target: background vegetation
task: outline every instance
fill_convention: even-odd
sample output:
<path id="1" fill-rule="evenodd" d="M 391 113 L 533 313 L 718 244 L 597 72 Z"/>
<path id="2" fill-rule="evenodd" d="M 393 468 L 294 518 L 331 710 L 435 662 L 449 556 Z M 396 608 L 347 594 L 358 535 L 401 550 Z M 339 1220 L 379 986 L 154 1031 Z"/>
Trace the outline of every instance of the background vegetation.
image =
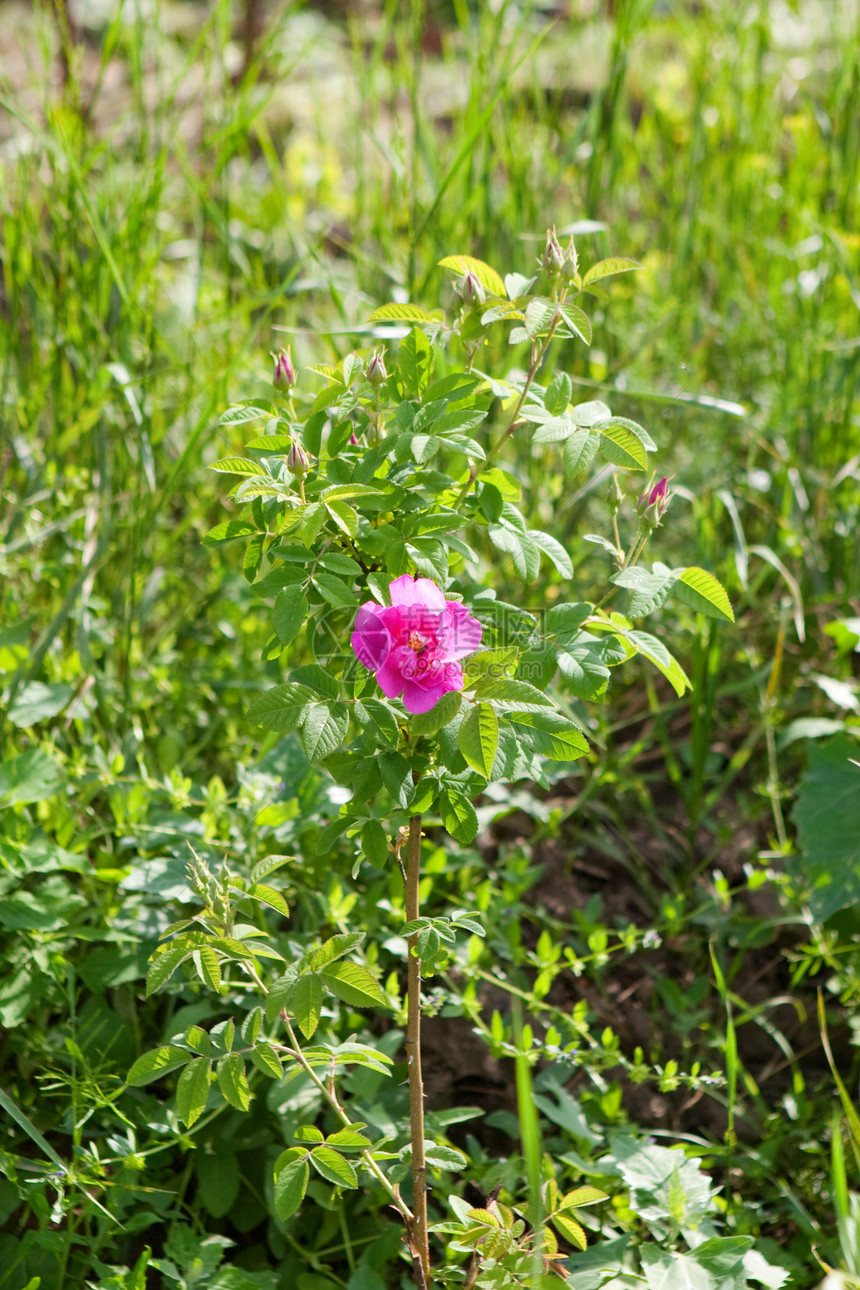
<path id="1" fill-rule="evenodd" d="M 430 1108 L 471 1164 L 456 1186 L 472 1202 L 522 1177 L 511 1060 L 512 1000 L 519 999 L 548 1052 L 550 1022 L 578 1027 L 582 1061 L 535 1067 L 544 1151 L 613 1195 L 590 1239 L 649 1226 L 616 1134 L 639 1129 L 704 1161 L 728 1232 L 746 1235 L 800 1287 L 817 1282 L 825 1264 L 859 1274 L 855 1218 L 860 856 L 857 773 L 860 511 L 858 206 L 860 154 L 860 17 L 853 0 L 788 4 L 635 0 L 553 7 L 512 2 L 263 8 L 253 42 L 237 3 L 70 3 L 69 14 L 9 2 L 0 12 L 0 687 L 0 1006 L 3 1126 L 0 1191 L 0 1287 L 286 1286 L 372 1290 L 400 1283 L 399 1235 L 373 1198 L 352 1192 L 284 1225 L 272 1213 L 271 1164 L 309 1103 L 300 1083 L 260 1095 L 248 1120 L 222 1103 L 182 1131 L 170 1077 L 142 1091 L 124 1088 L 136 1055 L 217 1010 L 189 983 L 169 997 L 143 1000 L 146 958 L 185 900 L 188 849 L 241 866 L 274 851 L 299 857 L 281 872 L 294 916 L 270 925 L 287 942 L 363 921 L 390 989 L 397 985 L 400 875 L 354 873 L 351 847 L 316 853 L 338 793 L 291 742 L 263 736 L 244 716 L 250 697 L 281 677 L 280 661 L 264 658 L 271 608 L 244 578 L 233 548 L 206 549 L 200 538 L 226 514 L 209 462 L 241 448 L 243 430 L 217 424 L 227 404 L 268 399 L 270 350 L 290 338 L 299 364 L 328 361 L 369 340 L 360 328 L 377 303 L 404 298 L 435 307 L 445 288 L 437 259 L 457 251 L 530 273 L 548 225 L 573 226 L 589 256 L 633 255 L 646 270 L 618 281 L 594 316 L 596 344 L 566 368 L 650 429 L 678 494 L 661 533 L 664 559 L 703 564 L 730 588 L 738 621 L 733 630 L 671 610 L 676 651 L 697 685 L 688 703 L 631 666 L 624 698 L 589 712 L 595 755 L 558 779 L 496 791 L 479 806 L 480 844 L 468 850 L 439 838 L 431 862 L 439 897 L 484 911 L 489 949 L 469 947 L 432 984 L 437 1017 L 427 1026 Z M 571 552 L 582 597 L 605 576 L 604 554 L 583 539 L 605 504 L 606 477 L 572 494 L 549 449 L 521 450 L 518 468 L 537 511 Z M 491 570 L 500 595 L 539 608 L 562 592 L 557 574 L 524 593 L 513 568 Z M 379 1115 L 382 1076 L 351 1090 Z M 402 1061 L 398 1021 L 373 1041 Z"/>

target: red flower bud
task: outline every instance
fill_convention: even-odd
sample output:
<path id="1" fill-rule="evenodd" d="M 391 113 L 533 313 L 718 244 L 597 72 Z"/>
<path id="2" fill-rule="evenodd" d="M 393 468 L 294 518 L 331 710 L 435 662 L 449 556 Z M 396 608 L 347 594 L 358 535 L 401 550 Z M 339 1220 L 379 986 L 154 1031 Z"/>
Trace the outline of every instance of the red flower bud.
<path id="1" fill-rule="evenodd" d="M 467 305 L 484 305 L 486 294 L 484 288 L 476 276 L 471 273 L 467 273 L 459 285 L 460 294 Z"/>
<path id="2" fill-rule="evenodd" d="M 668 477 L 664 477 L 643 493 L 638 505 L 638 512 L 641 518 L 649 522 L 654 527 L 659 525 L 673 495 L 668 490 Z"/>
<path id="3" fill-rule="evenodd" d="M 388 375 L 384 362 L 384 350 L 379 350 L 373 354 L 367 366 L 366 373 L 366 378 L 372 385 L 376 386 L 380 385 L 387 379 Z"/>
<path id="4" fill-rule="evenodd" d="M 294 441 L 291 446 L 287 458 L 287 465 L 289 470 L 293 475 L 298 477 L 303 476 L 308 473 L 311 464 L 310 458 L 302 445 Z"/>
<path id="5" fill-rule="evenodd" d="M 275 362 L 273 381 L 274 387 L 278 390 L 289 390 L 296 384 L 297 378 L 296 372 L 291 360 L 289 346 L 286 350 L 281 349 L 277 355 L 272 355 Z"/>

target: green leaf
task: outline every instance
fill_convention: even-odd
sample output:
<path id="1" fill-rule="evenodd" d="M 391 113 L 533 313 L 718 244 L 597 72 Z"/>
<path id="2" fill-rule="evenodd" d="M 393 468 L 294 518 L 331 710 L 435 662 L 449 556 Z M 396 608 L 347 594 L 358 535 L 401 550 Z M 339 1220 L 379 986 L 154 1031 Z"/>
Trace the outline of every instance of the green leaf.
<path id="1" fill-rule="evenodd" d="M 569 478 L 573 478 L 585 471 L 591 464 L 596 454 L 599 443 L 599 436 L 585 429 L 579 429 L 565 441 L 563 451 L 563 465 L 565 473 Z"/>
<path id="2" fill-rule="evenodd" d="M 467 255 L 453 255 L 444 258 L 438 262 L 439 267 L 448 269 L 460 277 L 471 273 L 491 295 L 505 298 L 507 294 L 504 282 L 498 273 L 483 261 Z"/>
<path id="3" fill-rule="evenodd" d="M 259 476 L 266 477 L 267 473 L 260 465 L 252 460 L 241 457 L 233 457 L 219 460 L 211 465 L 210 469 L 223 473 L 229 473 L 247 476 Z"/>
<path id="4" fill-rule="evenodd" d="M 321 1130 L 313 1125 L 308 1124 L 298 1125 L 293 1134 L 294 1138 L 302 1143 L 321 1144 L 324 1142 L 324 1136 Z"/>
<path id="5" fill-rule="evenodd" d="M 503 678 L 495 680 L 490 677 L 489 681 L 482 681 L 476 688 L 476 695 L 482 700 L 502 705 L 508 710 L 514 712 L 536 712 L 543 711 L 552 706 L 552 701 L 544 692 L 526 682 L 513 678 Z"/>
<path id="6" fill-rule="evenodd" d="M 226 1101 L 235 1108 L 242 1111 L 247 1111 L 250 1105 L 251 1096 L 246 1077 L 243 1058 L 238 1054 L 232 1053 L 218 1063 L 217 1080 L 219 1088 Z"/>
<path id="7" fill-rule="evenodd" d="M 328 1135 L 326 1143 L 339 1149 L 367 1149 L 372 1145 L 370 1140 L 364 1135 L 358 1131 L 358 1121 L 351 1127 L 347 1127 Z"/>
<path id="8" fill-rule="evenodd" d="M 325 600 L 335 608 L 355 609 L 357 603 L 356 599 L 350 587 L 341 579 L 333 575 L 324 573 L 317 573 L 312 580 L 314 585 Z"/>
<path id="9" fill-rule="evenodd" d="M 264 550 L 265 534 L 257 532 L 249 541 L 246 547 L 243 558 L 243 572 L 246 579 L 249 583 L 253 583 L 259 572 L 262 562 Z"/>
<path id="10" fill-rule="evenodd" d="M 641 1247 L 640 1254 L 643 1272 L 648 1290 L 714 1290 L 714 1283 L 708 1270 L 698 1262 L 695 1252 L 689 1253 L 670 1252 L 659 1249 L 656 1245 L 646 1244 Z M 745 1285 L 745 1278 L 740 1284 Z"/>
<path id="11" fill-rule="evenodd" d="M 794 811 L 801 851 L 789 861 L 789 868 L 795 880 L 810 888 L 809 905 L 815 921 L 822 924 L 840 910 L 860 906 L 860 769 L 855 763 L 860 757 L 860 745 L 855 738 L 841 734 L 823 744 L 810 744 L 808 770 L 801 780 L 799 796 Z"/>
<path id="12" fill-rule="evenodd" d="M 246 449 L 281 454 L 288 453 L 293 444 L 292 436 L 285 434 L 261 435 L 246 444 Z"/>
<path id="13" fill-rule="evenodd" d="M 478 702 L 468 706 L 458 734 L 458 744 L 461 752 L 469 765 L 488 780 L 492 777 L 492 770 L 499 744 L 499 733 L 498 720 L 495 712 L 489 704 Z"/>
<path id="14" fill-rule="evenodd" d="M 156 952 L 150 961 L 151 965 L 147 974 L 146 994 L 147 998 L 168 981 L 182 962 L 190 956 L 195 946 L 187 944 L 183 937 L 180 942 L 174 942 Z"/>
<path id="15" fill-rule="evenodd" d="M 566 643 L 566 638 L 578 632 L 582 625 L 592 612 L 592 606 L 587 602 L 581 602 L 574 604 L 553 605 L 547 612 L 544 624 L 544 631 L 547 636 L 556 639 L 561 643 Z"/>
<path id="16" fill-rule="evenodd" d="M 322 501 L 328 506 L 334 502 L 349 499 L 358 499 L 364 503 L 377 502 L 386 498 L 387 494 L 379 487 L 357 482 L 353 482 L 345 484 L 336 484 L 326 488 L 321 497 Z"/>
<path id="17" fill-rule="evenodd" d="M 299 740 L 309 761 L 322 760 L 341 747 L 349 723 L 347 710 L 341 705 L 313 704 L 304 714 L 299 731 Z"/>
<path id="18" fill-rule="evenodd" d="M 309 1178 L 308 1153 L 302 1151 L 300 1157 L 289 1160 L 276 1176 L 274 1191 L 274 1203 L 276 1215 L 280 1221 L 284 1222 L 296 1212 L 304 1199 Z"/>
<path id="19" fill-rule="evenodd" d="M 328 1181 L 340 1186 L 351 1188 L 358 1188 L 358 1182 L 354 1167 L 345 1157 L 328 1145 L 322 1145 L 313 1148 L 310 1159 L 317 1172 Z"/>
<path id="20" fill-rule="evenodd" d="M 249 898 L 257 901 L 273 909 L 285 918 L 289 917 L 289 907 L 283 896 L 275 889 L 265 884 L 259 883 L 254 883 L 246 890 L 245 895 Z"/>
<path id="21" fill-rule="evenodd" d="M 600 261 L 590 267 L 582 278 L 583 288 L 600 279 L 633 270 L 638 270 L 645 267 L 633 260 L 621 257 L 612 257 Z"/>
<path id="22" fill-rule="evenodd" d="M 185 1033 L 184 1042 L 198 1054 L 207 1057 L 211 1054 L 212 1045 L 208 1033 L 198 1026 L 192 1024 Z"/>
<path id="23" fill-rule="evenodd" d="M 576 424 L 566 412 L 541 423 L 537 426 L 532 439 L 534 444 L 552 443 L 565 441 L 577 432 Z"/>
<path id="24" fill-rule="evenodd" d="M 219 418 L 219 425 L 234 425 L 243 424 L 249 421 L 271 416 L 271 411 L 255 406 L 237 406 L 229 407 Z"/>
<path id="25" fill-rule="evenodd" d="M 294 669 L 290 675 L 290 682 L 310 687 L 316 694 L 324 699 L 338 700 L 340 693 L 340 687 L 337 679 L 318 664 L 314 663 Z"/>
<path id="26" fill-rule="evenodd" d="M 280 733 L 287 733 L 296 729 L 308 705 L 316 701 L 318 696 L 307 686 L 294 683 L 288 683 L 271 688 L 251 704 L 247 712 L 248 718 L 264 728 Z"/>
<path id="27" fill-rule="evenodd" d="M 424 713 L 415 715 L 410 718 L 410 729 L 413 736 L 433 735 L 449 723 L 458 713 L 462 700 L 461 692 L 451 691 L 442 696 L 430 710 Z"/>
<path id="28" fill-rule="evenodd" d="M 530 530 L 528 535 L 531 540 L 543 553 L 549 557 L 562 577 L 573 578 L 573 567 L 570 557 L 562 544 L 550 535 L 539 530 Z"/>
<path id="29" fill-rule="evenodd" d="M 325 506 L 337 526 L 350 537 L 355 537 L 358 531 L 358 516 L 354 508 L 343 501 L 333 500 L 325 500 Z"/>
<path id="30" fill-rule="evenodd" d="M 582 340 L 585 344 L 590 346 L 592 341 L 592 324 L 588 316 L 580 307 L 568 301 L 560 311 L 565 322 L 571 331 Z"/>
<path id="31" fill-rule="evenodd" d="M 361 845 L 366 858 L 372 865 L 378 869 L 384 868 L 388 858 L 388 837 L 382 824 L 376 819 L 370 819 L 363 827 L 361 833 Z"/>
<path id="32" fill-rule="evenodd" d="M 444 316 L 441 311 L 430 312 L 420 306 L 408 303 L 393 302 L 385 304 L 374 310 L 369 317 L 368 322 L 387 321 L 417 323 L 436 323 L 444 320 Z"/>
<path id="33" fill-rule="evenodd" d="M 560 1208 L 576 1207 L 598 1203 L 610 1199 L 606 1193 L 593 1186 L 584 1186 L 575 1189 L 565 1194 L 559 1204 Z"/>
<path id="34" fill-rule="evenodd" d="M 323 967 L 320 971 L 320 976 L 331 991 L 341 1000 L 353 1007 L 390 1006 L 386 997 L 378 983 L 366 967 L 352 962 L 339 962 Z"/>
<path id="35" fill-rule="evenodd" d="M 644 632 L 631 630 L 625 633 L 624 638 L 635 648 L 638 653 L 647 658 L 660 670 L 673 687 L 677 695 L 682 696 L 686 690 L 692 688 L 692 684 L 681 667 L 668 650 L 656 637 Z"/>
<path id="36" fill-rule="evenodd" d="M 554 376 L 547 389 L 544 401 L 545 408 L 553 417 L 562 414 L 567 408 L 572 396 L 572 382 L 570 376 L 560 371 Z"/>
<path id="37" fill-rule="evenodd" d="M 431 1141 L 425 1141 L 425 1160 L 434 1167 L 450 1171 L 459 1171 L 465 1168 L 469 1163 L 468 1158 L 464 1153 L 455 1148 L 442 1144 L 437 1144 Z"/>
<path id="38" fill-rule="evenodd" d="M 471 843 L 478 833 L 478 820 L 472 803 L 465 797 L 448 789 L 440 795 L 439 808 L 443 825 L 455 840 L 465 844 Z"/>
<path id="39" fill-rule="evenodd" d="M 31 682 L 21 687 L 6 714 L 10 723 L 20 728 L 29 728 L 44 720 L 50 719 L 58 715 L 68 704 L 74 693 L 73 687 L 63 683 L 45 684 L 41 682 Z"/>
<path id="40" fill-rule="evenodd" d="M 734 614 L 727 594 L 718 580 L 706 570 L 696 567 L 689 567 L 676 572 L 679 577 L 673 588 L 673 594 L 686 605 L 710 617 L 720 618 L 734 623 Z"/>
<path id="41" fill-rule="evenodd" d="M 283 1075 L 283 1067 L 279 1056 L 273 1045 L 266 1041 L 261 1041 L 250 1050 L 249 1056 L 253 1065 L 263 1073 L 275 1079 L 280 1079 Z"/>
<path id="42" fill-rule="evenodd" d="M 319 1024 L 324 993 L 321 979 L 314 973 L 308 973 L 298 978 L 292 999 L 292 1009 L 298 1024 L 306 1039 L 311 1039 Z"/>
<path id="43" fill-rule="evenodd" d="M 335 841 L 349 828 L 356 822 L 356 816 L 347 814 L 331 820 L 323 829 L 317 841 L 316 854 L 321 855 L 330 852 Z"/>
<path id="44" fill-rule="evenodd" d="M 194 963 L 204 984 L 217 993 L 220 989 L 222 976 L 220 962 L 214 949 L 210 946 L 204 946 L 193 952 Z"/>
<path id="45" fill-rule="evenodd" d="M 645 446 L 639 436 L 627 426 L 615 422 L 597 427 L 600 435 L 600 449 L 604 456 L 613 464 L 625 469 L 647 470 L 647 455 Z"/>
<path id="46" fill-rule="evenodd" d="M 551 323 L 558 312 L 558 307 L 555 302 L 543 297 L 534 297 L 529 302 L 525 310 L 524 329 L 529 338 L 533 339 L 548 332 Z"/>
<path id="47" fill-rule="evenodd" d="M 256 525 L 247 521 L 235 519 L 217 525 L 207 533 L 203 539 L 205 545 L 214 546 L 225 542 L 252 535 L 258 531 Z"/>
<path id="48" fill-rule="evenodd" d="M 664 604 L 677 580 L 677 574 L 662 565 L 655 565 L 652 573 L 639 566 L 623 570 L 611 576 L 609 581 L 632 592 L 627 612 L 630 618 L 643 617 L 659 608 Z"/>
<path id="49" fill-rule="evenodd" d="M 386 702 L 373 698 L 363 698 L 355 706 L 356 715 L 366 726 L 371 725 L 375 727 L 386 743 L 394 748 L 399 741 L 400 733 L 398 721 L 400 716 Z"/>
<path id="50" fill-rule="evenodd" d="M 191 1127 L 203 1112 L 208 1098 L 211 1076 L 211 1061 L 201 1057 L 191 1061 L 182 1072 L 177 1083 L 176 1097 L 178 1114 L 187 1127 Z"/>
<path id="51" fill-rule="evenodd" d="M 160 1078 L 169 1071 L 188 1062 L 189 1054 L 187 1050 L 174 1045 L 166 1045 L 145 1053 L 134 1062 L 126 1079 L 127 1084 L 134 1087 L 142 1086 L 155 1079 Z"/>
<path id="52" fill-rule="evenodd" d="M 59 791 L 64 782 L 64 776 L 56 761 L 40 749 L 34 749 L 5 760 L 0 767 L 0 804 L 28 804 L 46 800 Z"/>
<path id="53" fill-rule="evenodd" d="M 289 645 L 295 640 L 308 615 L 308 600 L 301 586 L 294 584 L 283 589 L 276 598 L 274 610 L 274 629 L 283 645 Z"/>
<path id="54" fill-rule="evenodd" d="M 550 1216 L 550 1220 L 559 1233 L 579 1250 L 585 1250 L 587 1246 L 587 1240 L 584 1229 L 573 1217 L 564 1212 L 558 1212 Z"/>
<path id="55" fill-rule="evenodd" d="M 488 528 L 488 535 L 492 543 L 499 549 L 511 554 L 515 568 L 522 578 L 527 581 L 533 581 L 538 577 L 540 566 L 540 551 L 533 541 L 522 531 L 503 525 L 490 524 Z"/>
<path id="56" fill-rule="evenodd" d="M 312 952 L 310 963 L 311 968 L 315 971 L 335 961 L 363 942 L 365 938 L 364 933 L 338 933 L 328 939 L 318 948 Z"/>
<path id="57" fill-rule="evenodd" d="M 592 429 L 603 423 L 613 420 L 610 408 L 603 402 L 599 400 L 587 400 L 575 405 L 570 413 L 577 426 Z"/>
<path id="58" fill-rule="evenodd" d="M 321 504 L 313 504 L 307 506 L 301 518 L 298 530 L 301 540 L 308 549 L 312 547 L 326 521 L 327 515 L 326 507 Z"/>
<path id="59" fill-rule="evenodd" d="M 587 741 L 579 728 L 560 713 L 553 711 L 514 713 L 511 718 L 517 725 L 529 728 L 528 740 L 536 751 L 553 760 L 574 760 L 588 753 L 589 749 Z"/>
<path id="60" fill-rule="evenodd" d="M 405 392 L 408 396 L 419 397 L 426 391 L 432 378 L 433 358 L 430 344 L 423 332 L 413 329 L 401 343 L 398 358 L 398 368 Z"/>
<path id="61" fill-rule="evenodd" d="M 197 1179 L 197 1193 L 208 1213 L 215 1218 L 223 1218 L 231 1212 L 239 1194 L 240 1180 L 238 1161 L 235 1151 L 223 1146 L 195 1151 L 195 1171 Z"/>

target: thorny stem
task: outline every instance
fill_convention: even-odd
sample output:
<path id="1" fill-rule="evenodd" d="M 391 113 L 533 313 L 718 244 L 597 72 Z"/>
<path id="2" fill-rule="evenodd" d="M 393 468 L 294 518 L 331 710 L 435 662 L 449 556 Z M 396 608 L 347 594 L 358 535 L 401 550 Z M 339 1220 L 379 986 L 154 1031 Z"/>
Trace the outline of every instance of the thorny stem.
<path id="1" fill-rule="evenodd" d="M 429 1254 L 424 1137 L 424 1094 L 421 1061 L 421 991 L 420 962 L 416 950 L 418 933 L 408 938 L 407 994 L 408 1014 L 406 1043 L 412 1152 L 413 1218 L 411 1229 L 416 1276 L 420 1270 L 419 1286 L 429 1284 Z M 406 875 L 405 908 L 407 923 L 419 918 L 419 893 L 421 838 L 421 815 L 415 815 L 410 817 Z"/>
<path id="2" fill-rule="evenodd" d="M 518 418 L 532 384 L 543 362 L 554 333 L 563 318 L 558 307 L 549 327 L 548 332 L 540 348 L 533 346 L 532 357 L 528 373 L 510 422 L 500 437 L 487 453 L 482 468 L 486 468 L 487 464 L 494 458 L 520 424 Z M 474 476 L 470 475 L 452 504 L 454 508 L 458 507 L 474 483 Z M 559 302 L 559 306 L 563 301 L 563 296 Z"/>

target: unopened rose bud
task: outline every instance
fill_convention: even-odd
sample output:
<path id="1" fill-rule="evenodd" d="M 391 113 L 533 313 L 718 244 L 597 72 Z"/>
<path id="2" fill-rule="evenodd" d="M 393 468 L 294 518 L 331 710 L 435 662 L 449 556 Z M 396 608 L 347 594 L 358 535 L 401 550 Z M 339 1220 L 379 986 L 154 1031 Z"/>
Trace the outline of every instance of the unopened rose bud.
<path id="1" fill-rule="evenodd" d="M 350 446 L 358 446 L 359 441 L 354 431 L 351 434 L 348 442 Z"/>
<path id="2" fill-rule="evenodd" d="M 611 515 L 616 515 L 620 509 L 623 501 L 623 494 L 615 474 L 613 473 L 610 483 L 608 493 L 608 504 Z"/>
<path id="3" fill-rule="evenodd" d="M 476 276 L 471 273 L 467 273 L 460 284 L 460 293 L 464 301 L 468 305 L 483 305 L 486 298 L 486 293 L 482 285 Z"/>
<path id="4" fill-rule="evenodd" d="M 556 278 L 560 274 L 564 258 L 564 254 L 555 234 L 555 229 L 547 229 L 547 239 L 542 264 L 543 268 L 551 278 Z"/>
<path id="5" fill-rule="evenodd" d="M 307 453 L 299 442 L 293 441 L 287 456 L 287 465 L 290 472 L 297 477 L 301 477 L 308 473 L 310 466 L 310 459 Z"/>
<path id="6" fill-rule="evenodd" d="M 578 275 L 578 257 L 575 246 L 573 237 L 571 237 L 569 244 L 560 269 L 562 278 L 566 281 L 574 281 Z"/>
<path id="7" fill-rule="evenodd" d="M 273 378 L 273 385 L 278 390 L 289 391 L 296 383 L 297 377 L 296 372 L 291 360 L 289 346 L 286 350 L 281 349 L 277 355 L 272 355 L 275 363 Z"/>
<path id="8" fill-rule="evenodd" d="M 388 375 L 384 362 L 384 351 L 380 350 L 373 354 L 367 366 L 366 373 L 367 380 L 374 386 L 379 386 L 387 379 Z"/>
<path id="9" fill-rule="evenodd" d="M 668 489 L 668 477 L 664 477 L 651 487 L 645 490 L 640 499 L 637 510 L 643 525 L 653 529 L 659 525 L 668 507 L 672 496 Z"/>

